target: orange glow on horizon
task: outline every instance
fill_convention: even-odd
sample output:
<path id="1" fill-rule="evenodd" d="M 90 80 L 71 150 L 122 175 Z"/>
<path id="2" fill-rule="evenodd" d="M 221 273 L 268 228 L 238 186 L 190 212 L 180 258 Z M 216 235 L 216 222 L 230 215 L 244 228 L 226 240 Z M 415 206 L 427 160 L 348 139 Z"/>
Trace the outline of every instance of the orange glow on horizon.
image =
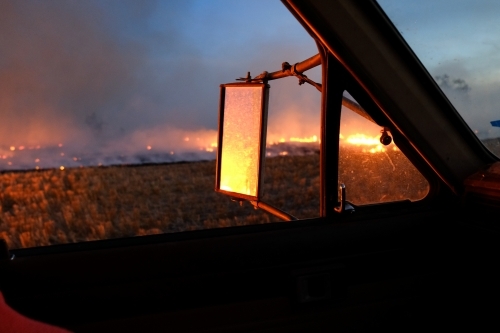
<path id="1" fill-rule="evenodd" d="M 152 146 L 155 146 L 155 153 L 160 154 L 171 155 L 171 160 L 176 160 L 182 158 L 184 152 L 198 152 L 202 158 L 214 158 L 218 149 L 217 133 L 213 130 L 198 130 L 196 131 L 182 131 L 170 136 L 171 140 L 165 140 L 166 144 L 160 140 L 156 140 L 146 136 L 132 142 L 135 145 L 131 148 L 144 152 L 144 148 L 153 154 Z M 59 164 L 64 164 L 69 167 L 78 166 L 74 163 L 81 160 L 77 151 L 70 151 L 72 145 L 67 146 L 62 142 L 58 141 L 43 145 L 44 150 L 43 154 L 50 152 L 54 159 L 35 153 L 34 149 L 41 149 L 40 145 L 26 139 L 26 142 L 12 142 L 13 145 L 4 146 L 0 152 L 0 161 L 3 160 L 2 164 L 14 167 L 26 165 L 25 157 L 29 158 L 29 164 L 33 169 L 37 166 L 44 168 L 48 165 L 40 166 L 41 160 L 64 171 L 64 167 Z M 313 130 L 307 132 L 302 129 L 295 130 L 291 127 L 289 132 L 282 128 L 280 132 L 268 132 L 267 146 L 272 146 L 266 156 L 282 156 L 306 153 L 318 150 L 321 142 L 320 136 Z M 368 154 L 387 153 L 400 150 L 394 143 L 387 146 L 380 143 L 380 128 L 372 129 L 365 127 L 352 125 L 345 127 L 339 135 L 339 144 L 357 151 Z M 229 187 L 236 192 L 253 195 L 256 190 L 256 185 L 253 180 L 246 179 L 242 179 L 239 185 L 224 183 L 225 179 L 221 179 L 221 189 L 230 191 Z M 257 153 L 244 152 L 241 146 L 236 148 L 235 160 L 228 164 L 229 169 L 240 170 L 242 161 L 251 156 L 259 157 Z M 258 134 L 252 142 L 257 142 Z M 302 143 L 306 150 L 300 148 Z M 28 150 L 33 150 L 29 156 Z M 356 128 L 358 132 L 351 131 Z M 53 165 L 51 161 L 58 164 Z"/>
<path id="2" fill-rule="evenodd" d="M 377 136 L 368 136 L 364 134 L 360 133 L 350 135 L 345 139 L 341 139 L 341 142 L 347 143 L 359 147 L 363 146 L 362 151 L 364 153 L 369 153 L 373 154 L 386 152 L 386 146 L 380 143 L 380 138 Z"/>
<path id="3" fill-rule="evenodd" d="M 399 150 L 396 145 L 392 144 L 388 146 L 383 145 L 380 141 L 380 136 L 368 136 L 364 134 L 360 133 L 356 133 L 351 135 L 346 138 L 340 133 L 340 142 L 344 144 L 349 144 L 354 145 L 358 147 L 363 147 L 361 152 L 368 152 L 373 154 L 378 153 L 382 153 L 386 152 L 391 145 L 394 152 Z"/>
<path id="4" fill-rule="evenodd" d="M 351 144 L 359 146 L 362 145 L 373 146 L 380 145 L 379 137 L 375 136 L 376 137 L 371 137 L 364 134 L 358 133 L 346 137 L 348 138 L 344 140 Z"/>
<path id="5" fill-rule="evenodd" d="M 340 132 L 339 137 L 342 143 L 347 143 L 358 146 L 374 146 L 381 145 L 378 136 L 370 136 L 360 133 L 353 134 L 346 137 Z M 284 137 L 280 137 L 279 141 L 268 141 L 267 144 L 271 145 L 279 143 L 285 143 L 289 142 L 300 143 L 320 143 L 321 141 L 317 135 L 310 135 L 312 136 L 298 137 L 291 136 L 287 139 Z M 203 150 L 209 152 L 215 152 L 218 145 L 214 138 L 196 138 L 196 141 L 205 141 L 206 144 L 197 145 L 199 150 Z M 16 151 L 28 149 L 41 149 L 40 145 L 25 147 L 27 146 L 10 146 L 9 151 Z M 191 142 L 190 137 L 183 137 L 182 142 Z M 152 150 L 152 145 L 145 145 L 147 150 Z M 58 143 L 57 147 L 63 147 L 63 143 Z M 65 153 L 61 152 L 59 156 L 65 156 Z M 270 134 L 269 137 L 277 137 Z M 398 149 L 393 146 L 394 151 Z M 173 155 L 173 150 L 169 152 Z"/>
<path id="6" fill-rule="evenodd" d="M 319 142 L 318 138 L 316 135 L 312 135 L 314 136 L 302 138 L 296 137 L 292 137 L 290 138 L 290 142 L 294 142 L 309 143 Z"/>

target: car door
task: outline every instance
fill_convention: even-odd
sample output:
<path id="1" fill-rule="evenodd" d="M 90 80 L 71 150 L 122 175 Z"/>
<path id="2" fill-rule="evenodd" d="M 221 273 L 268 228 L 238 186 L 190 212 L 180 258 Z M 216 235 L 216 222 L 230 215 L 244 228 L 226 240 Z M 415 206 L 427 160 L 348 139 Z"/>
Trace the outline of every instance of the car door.
<path id="1" fill-rule="evenodd" d="M 287 222 L 60 245 L 41 248 L 5 250 L 0 266 L 0 287 L 8 303 L 16 310 L 33 318 L 65 327 L 78 332 L 120 331 L 227 332 L 231 331 L 292 332 L 337 330 L 356 331 L 376 329 L 423 329 L 436 322 L 446 328 L 468 324 L 479 326 L 493 320 L 488 302 L 496 296 L 494 261 L 497 250 L 497 231 L 487 216 L 498 213 L 498 205 L 482 198 L 473 201 L 463 196 L 465 178 L 497 161 L 475 139 L 375 2 L 325 1 L 317 0 L 301 1 L 287 0 L 284 4 L 318 43 L 323 69 L 321 156 L 321 217 Z M 429 193 L 420 201 L 402 200 L 367 205 L 355 204 L 355 212 L 338 209 L 343 199 L 349 200 L 350 188 L 348 183 L 345 198 L 338 198 L 339 140 L 343 97 L 346 90 L 379 126 L 388 128 L 398 147 L 429 183 Z"/>

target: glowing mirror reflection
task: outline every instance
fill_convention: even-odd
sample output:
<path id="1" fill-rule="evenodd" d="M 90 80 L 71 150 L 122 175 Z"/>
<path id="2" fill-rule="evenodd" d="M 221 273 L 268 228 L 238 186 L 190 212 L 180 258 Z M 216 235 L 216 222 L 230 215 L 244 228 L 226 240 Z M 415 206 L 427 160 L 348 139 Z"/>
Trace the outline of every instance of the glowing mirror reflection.
<path id="1" fill-rule="evenodd" d="M 223 105 L 222 143 L 220 157 L 219 190 L 235 193 L 250 198 L 257 198 L 259 194 L 259 186 L 263 147 L 262 146 L 265 142 L 265 132 L 267 97 L 265 84 L 245 85 L 226 86 L 221 89 L 225 89 Z"/>

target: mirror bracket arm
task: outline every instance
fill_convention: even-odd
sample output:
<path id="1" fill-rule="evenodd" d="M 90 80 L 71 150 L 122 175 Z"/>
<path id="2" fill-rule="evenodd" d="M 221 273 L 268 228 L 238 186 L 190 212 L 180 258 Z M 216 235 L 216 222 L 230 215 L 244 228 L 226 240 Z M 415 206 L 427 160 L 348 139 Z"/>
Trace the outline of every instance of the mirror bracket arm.
<path id="1" fill-rule="evenodd" d="M 292 215 L 285 212 L 276 207 L 262 201 L 250 201 L 250 202 L 255 208 L 259 208 L 281 219 L 285 221 L 294 221 L 298 219 Z"/>
<path id="2" fill-rule="evenodd" d="M 293 76 L 297 77 L 299 81 L 299 85 L 301 85 L 305 83 L 308 83 L 313 86 L 317 88 L 318 91 L 322 92 L 322 85 L 319 83 L 315 82 L 309 78 L 301 72 L 298 71 L 296 67 L 297 67 L 298 63 L 294 64 L 293 66 L 288 63 L 289 62 L 286 62 L 282 63 L 282 71 L 289 71 Z"/>
<path id="3" fill-rule="evenodd" d="M 253 78 L 251 77 L 250 72 L 247 72 L 247 76 L 235 79 L 239 81 L 244 81 L 248 83 L 253 82 L 260 82 L 267 83 L 267 81 L 272 80 L 278 79 L 291 76 L 296 76 L 299 80 L 299 85 L 302 85 L 304 83 L 308 83 L 315 87 L 318 91 L 322 92 L 322 84 L 315 82 L 307 77 L 303 72 L 310 69 L 315 67 L 321 65 L 321 58 L 319 53 L 301 62 L 297 63 L 292 66 L 287 62 L 283 62 L 281 70 L 270 73 L 266 71 Z"/>

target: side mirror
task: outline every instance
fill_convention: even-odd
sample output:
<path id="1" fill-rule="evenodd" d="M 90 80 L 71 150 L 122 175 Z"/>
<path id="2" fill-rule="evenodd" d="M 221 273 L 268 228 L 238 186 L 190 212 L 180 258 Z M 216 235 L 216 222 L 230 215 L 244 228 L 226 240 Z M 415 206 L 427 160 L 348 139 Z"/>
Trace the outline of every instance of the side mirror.
<path id="1" fill-rule="evenodd" d="M 215 190 L 235 198 L 259 202 L 262 191 L 262 177 L 265 155 L 269 90 L 270 86 L 265 83 L 232 83 L 220 85 L 218 148 Z"/>
<path id="2" fill-rule="evenodd" d="M 220 90 L 218 145 L 215 191 L 229 196 L 240 201 L 247 200 L 255 207 L 266 211 L 286 221 L 297 220 L 295 217 L 271 205 L 260 200 L 262 196 L 262 179 L 265 156 L 269 92 L 270 86 L 266 83 L 270 80 L 278 79 L 290 76 L 297 76 L 300 85 L 306 82 L 313 86 L 321 92 L 322 86 L 308 78 L 303 72 L 321 64 L 321 57 L 319 53 L 307 59 L 294 65 L 284 62 L 281 70 L 270 73 L 266 71 L 252 79 L 249 72 L 246 78 L 237 79 L 245 82 L 239 83 L 221 84 Z"/>

